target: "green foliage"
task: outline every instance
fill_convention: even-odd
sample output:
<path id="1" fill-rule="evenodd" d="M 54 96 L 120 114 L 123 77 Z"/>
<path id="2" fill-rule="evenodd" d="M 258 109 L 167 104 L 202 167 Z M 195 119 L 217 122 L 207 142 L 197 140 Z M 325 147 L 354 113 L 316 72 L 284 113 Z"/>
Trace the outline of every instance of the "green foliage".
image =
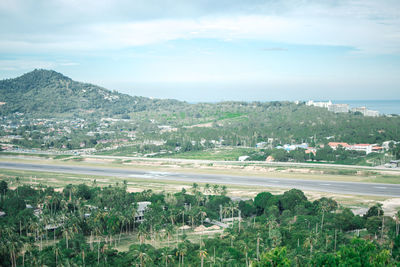
<path id="1" fill-rule="evenodd" d="M 290 190 L 285 192 L 279 201 L 281 210 L 289 210 L 293 211 L 296 206 L 303 204 L 307 201 L 307 198 L 301 190 L 296 189 L 292 189 Z"/>
<path id="2" fill-rule="evenodd" d="M 94 114 L 102 114 L 107 116 L 122 115 L 127 119 L 129 112 L 137 112 L 166 105 L 174 105 L 179 103 L 178 101 L 168 100 L 152 100 L 148 98 L 140 97 L 134 97 L 112 91 L 90 84 L 76 82 L 65 76 L 54 71 L 42 70 L 35 70 L 14 79 L 8 79 L 0 81 L 0 98 L 7 104 L 0 106 L 0 114 L 5 115 L 16 112 L 29 114 L 33 117 L 51 117 L 62 114 L 82 114 L 89 115 L 88 111 L 93 110 L 98 111 Z"/>
<path id="3" fill-rule="evenodd" d="M 395 266 L 399 264 L 400 240 L 398 233 L 398 222 L 380 212 L 380 206 L 372 207 L 363 217 L 355 216 L 351 210 L 340 207 L 333 199 L 323 197 L 310 203 L 301 190 L 293 189 L 278 196 L 266 192 L 259 193 L 254 200 L 236 202 L 223 194 L 227 189 L 217 185 L 201 186 L 195 182 L 190 189 L 173 194 L 148 190 L 132 193 L 127 192 L 126 183 L 102 187 L 94 185 L 68 185 L 60 192 L 50 187 L 37 186 L 37 188 L 26 185 L 7 190 L 0 200 L 0 210 L 7 213 L 0 217 L 0 266 L 173 266 L 265 266 Z M 240 212 L 242 221 L 237 220 L 215 236 L 193 231 L 197 226 L 211 226 L 208 222 L 238 217 Z M 142 201 L 151 201 L 144 211 L 144 219 L 137 220 L 137 213 Z M 120 251 L 120 240 L 124 240 L 127 251 Z M 177 228 L 185 224 L 193 229 L 185 230 Z M 28 202 L 33 208 L 25 207 Z"/>
<path id="4" fill-rule="evenodd" d="M 287 267 L 291 266 L 291 260 L 288 258 L 287 253 L 286 247 L 277 247 L 268 252 L 262 254 L 260 262 L 256 262 L 251 265 L 253 267 Z"/>

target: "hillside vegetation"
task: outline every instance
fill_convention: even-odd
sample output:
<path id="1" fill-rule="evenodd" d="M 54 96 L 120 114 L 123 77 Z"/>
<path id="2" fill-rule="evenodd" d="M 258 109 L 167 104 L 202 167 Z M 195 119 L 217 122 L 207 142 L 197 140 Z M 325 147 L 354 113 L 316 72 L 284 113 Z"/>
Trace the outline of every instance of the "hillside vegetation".
<path id="1" fill-rule="evenodd" d="M 16 112 L 28 114 L 35 117 L 47 117 L 62 114 L 71 114 L 75 116 L 93 113 L 96 115 L 110 116 L 149 109 L 156 107 L 161 107 L 166 104 L 177 104 L 179 101 L 153 100 L 143 97 L 135 97 L 109 90 L 92 84 L 77 82 L 61 74 L 54 71 L 44 70 L 35 70 L 14 79 L 8 79 L 0 81 L 0 97 L 1 101 L 6 103 L 0 108 L 0 114 L 5 115 Z"/>
<path id="2" fill-rule="evenodd" d="M 400 116 L 367 117 L 357 113 L 334 113 L 322 108 L 306 106 L 305 103 L 281 102 L 228 102 L 191 104 L 175 100 L 164 100 L 126 95 L 90 84 L 77 82 L 55 71 L 35 70 L 17 78 L 0 81 L 0 102 L 6 103 L 0 106 L 2 130 L 0 136 L 8 136 L 12 144 L 25 148 L 56 149 L 67 149 L 96 148 L 97 153 L 116 155 L 145 155 L 178 157 L 190 153 L 187 157 L 192 157 L 194 151 L 205 151 L 223 147 L 254 149 L 251 159 L 264 160 L 269 155 L 273 154 L 274 158 L 283 161 L 291 160 L 300 161 L 312 160 L 335 161 L 340 160 L 341 163 L 360 164 L 360 154 L 343 151 L 336 155 L 331 151 L 323 151 L 314 157 L 307 155 L 303 151 L 284 154 L 284 152 L 255 150 L 256 144 L 262 142 L 268 143 L 267 149 L 272 149 L 278 145 L 306 143 L 313 147 L 321 147 L 331 141 L 357 143 L 381 144 L 385 141 L 400 141 Z M 371 158 L 369 164 L 381 164 L 381 159 Z M 400 146 L 390 153 L 400 158 Z M 202 153 L 204 159 L 208 157 Z"/>

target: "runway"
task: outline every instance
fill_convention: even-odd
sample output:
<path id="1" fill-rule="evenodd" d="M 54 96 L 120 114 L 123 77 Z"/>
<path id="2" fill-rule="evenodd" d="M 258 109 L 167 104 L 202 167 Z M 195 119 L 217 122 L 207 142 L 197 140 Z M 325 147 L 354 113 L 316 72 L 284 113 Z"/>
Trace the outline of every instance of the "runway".
<path id="1" fill-rule="evenodd" d="M 98 176 L 127 177 L 154 180 L 177 181 L 215 184 L 236 185 L 282 188 L 290 189 L 295 188 L 302 190 L 307 190 L 334 193 L 383 196 L 400 197 L 400 184 L 366 183 L 317 180 L 296 179 L 269 177 L 242 176 L 228 175 L 167 172 L 162 172 L 147 170 L 140 170 L 116 168 L 72 166 L 64 165 L 53 165 L 25 163 L 5 162 L 0 162 L 0 169 L 28 170 L 33 171 L 64 173 Z"/>

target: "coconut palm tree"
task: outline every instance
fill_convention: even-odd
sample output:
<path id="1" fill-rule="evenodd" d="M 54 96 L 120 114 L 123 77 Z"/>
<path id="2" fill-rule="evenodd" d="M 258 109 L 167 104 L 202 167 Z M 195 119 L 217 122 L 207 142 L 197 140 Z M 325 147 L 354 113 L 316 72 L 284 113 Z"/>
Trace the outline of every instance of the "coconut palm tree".
<path id="1" fill-rule="evenodd" d="M 67 226 L 69 227 L 64 227 L 63 230 L 62 234 L 66 239 L 66 247 L 68 250 L 69 246 L 69 239 L 73 238 L 74 234 L 74 232 L 72 228 L 73 227 Z"/>
<path id="2" fill-rule="evenodd" d="M 56 243 L 53 248 L 53 249 L 55 256 L 56 262 L 56 266 L 58 266 L 58 258 L 60 254 L 60 249 L 58 245 Z"/>
<path id="3" fill-rule="evenodd" d="M 135 259 L 140 262 L 140 267 L 146 266 L 144 265 L 151 260 L 150 256 L 146 253 L 146 248 L 144 246 L 140 246 L 139 248 L 132 251 L 132 254 Z"/>
<path id="4" fill-rule="evenodd" d="M 145 224 L 141 223 L 143 224 L 139 224 L 141 225 L 139 226 L 137 235 L 141 245 L 143 244 L 149 233 L 145 225 Z"/>
<path id="5" fill-rule="evenodd" d="M 164 248 L 162 254 L 161 252 L 161 257 L 162 261 L 166 262 L 165 263 L 165 266 L 168 267 L 168 263 L 172 263 L 174 260 L 173 255 L 169 253 L 169 252 L 168 248 Z"/>
<path id="6" fill-rule="evenodd" d="M 312 233 L 310 236 L 306 238 L 304 243 L 304 247 L 307 248 L 309 247 L 310 249 L 310 254 L 314 253 L 313 252 L 313 248 L 315 245 L 317 241 L 317 239 Z"/>
<path id="7" fill-rule="evenodd" d="M 207 257 L 208 253 L 207 255 L 207 250 L 205 249 L 200 249 L 199 251 L 199 255 L 201 259 L 201 267 L 205 266 L 204 265 L 204 259 Z"/>
<path id="8" fill-rule="evenodd" d="M 186 246 L 184 242 L 183 242 L 179 244 L 177 250 L 176 255 L 179 256 L 179 266 L 184 266 L 184 255 L 186 254 L 187 250 Z"/>
<path id="9" fill-rule="evenodd" d="M 168 243 L 168 247 L 170 247 L 170 240 L 173 235 L 175 232 L 175 231 L 174 227 L 170 224 L 168 224 L 165 229 L 165 235 L 167 239 Z"/>

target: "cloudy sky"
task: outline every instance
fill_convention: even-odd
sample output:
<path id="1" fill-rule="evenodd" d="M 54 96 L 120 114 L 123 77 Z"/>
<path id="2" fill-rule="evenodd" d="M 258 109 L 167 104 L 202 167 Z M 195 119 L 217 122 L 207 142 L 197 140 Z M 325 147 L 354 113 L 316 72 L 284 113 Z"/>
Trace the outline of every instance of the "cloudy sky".
<path id="1" fill-rule="evenodd" d="M 273 100 L 342 99 L 399 99 L 400 87 L 400 0 L 266 0 L 262 1 L 212 0 L 51 0 L 0 0 L 0 79 L 16 77 L 37 68 L 53 69 L 79 81 L 89 82 L 128 94 L 162 98 L 174 98 L 189 101 L 251 100 L 266 101 Z"/>

